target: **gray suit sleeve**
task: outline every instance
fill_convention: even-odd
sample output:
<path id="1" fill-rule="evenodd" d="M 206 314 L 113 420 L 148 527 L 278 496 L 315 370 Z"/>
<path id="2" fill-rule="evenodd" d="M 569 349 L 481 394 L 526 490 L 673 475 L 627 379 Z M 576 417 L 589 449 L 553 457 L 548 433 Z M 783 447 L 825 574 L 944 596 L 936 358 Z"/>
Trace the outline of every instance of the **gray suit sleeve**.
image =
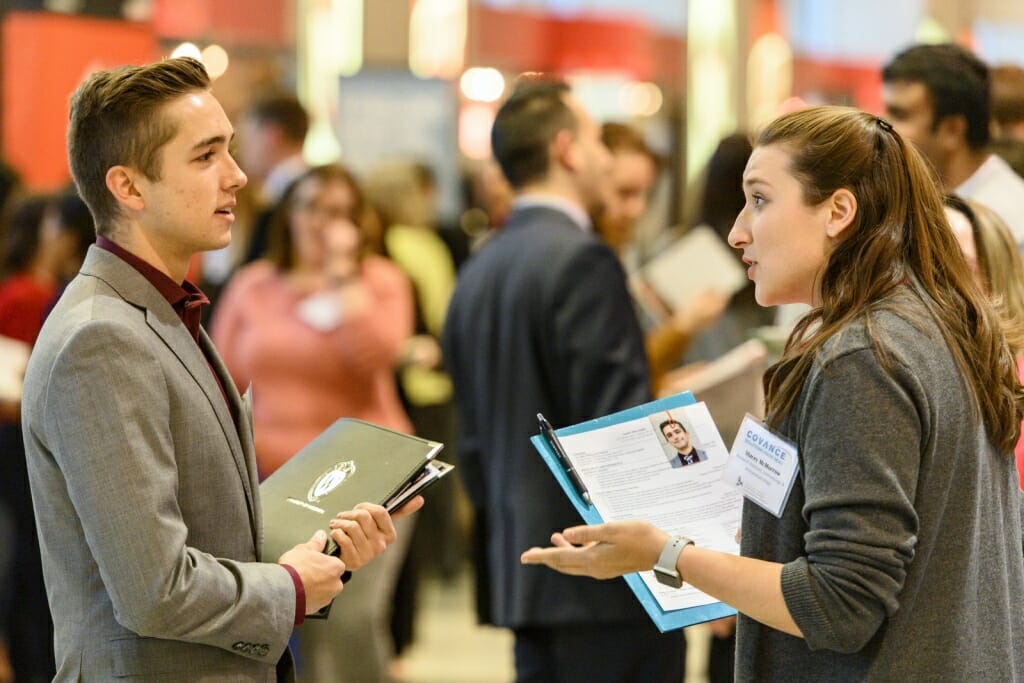
<path id="1" fill-rule="evenodd" d="M 171 398 L 162 365 L 144 341 L 126 327 L 109 322 L 94 322 L 78 330 L 58 353 L 46 383 L 45 396 L 46 434 L 84 533 L 83 543 L 87 543 L 120 624 L 142 636 L 203 643 L 262 661 L 276 661 L 286 648 L 294 617 L 294 587 L 288 573 L 277 564 L 245 563 L 215 557 L 189 546 L 189 534 L 179 503 L 174 430 L 204 429 L 201 423 L 170 424 Z M 264 647 L 239 648 L 239 644 L 258 643 Z M 236 505 L 240 502 L 226 499 L 218 504 Z M 211 438 L 210 448 L 224 447 Z"/>

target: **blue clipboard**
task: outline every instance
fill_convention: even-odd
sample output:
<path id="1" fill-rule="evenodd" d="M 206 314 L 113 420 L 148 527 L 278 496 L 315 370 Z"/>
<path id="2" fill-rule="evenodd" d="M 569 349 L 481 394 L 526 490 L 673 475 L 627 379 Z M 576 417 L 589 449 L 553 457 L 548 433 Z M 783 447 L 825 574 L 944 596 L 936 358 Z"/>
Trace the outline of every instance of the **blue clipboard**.
<path id="1" fill-rule="evenodd" d="M 632 573 L 623 577 L 660 632 L 664 632 L 734 615 L 737 610 L 721 602 L 676 610 L 666 611 L 661 608 L 654 596 L 638 574 Z M 555 430 L 557 436 L 568 436 L 647 417 L 655 413 L 694 404 L 696 400 L 690 391 L 678 394 L 585 422 Z M 539 434 L 531 437 L 531 442 L 549 468 L 564 492 L 587 524 L 599 524 L 605 521 L 594 506 L 586 503 L 577 491 L 545 438 Z"/>

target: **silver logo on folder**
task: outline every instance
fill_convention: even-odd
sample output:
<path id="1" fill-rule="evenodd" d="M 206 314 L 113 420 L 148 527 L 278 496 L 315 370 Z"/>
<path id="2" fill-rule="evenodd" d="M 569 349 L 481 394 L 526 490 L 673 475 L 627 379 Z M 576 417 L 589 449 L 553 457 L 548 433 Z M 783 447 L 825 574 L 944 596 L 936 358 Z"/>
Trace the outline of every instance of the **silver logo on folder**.
<path id="1" fill-rule="evenodd" d="M 340 485 L 351 475 L 357 470 L 354 461 L 344 461 L 336 464 L 318 477 L 313 483 L 307 495 L 309 502 L 316 503 L 323 497 L 329 494 Z"/>

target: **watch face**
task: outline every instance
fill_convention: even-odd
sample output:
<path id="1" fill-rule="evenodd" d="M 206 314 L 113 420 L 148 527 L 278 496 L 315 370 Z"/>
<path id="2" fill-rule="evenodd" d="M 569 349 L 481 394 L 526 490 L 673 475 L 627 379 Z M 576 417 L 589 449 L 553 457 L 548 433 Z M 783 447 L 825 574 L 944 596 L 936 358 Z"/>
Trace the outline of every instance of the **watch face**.
<path id="1" fill-rule="evenodd" d="M 674 588 L 678 588 L 682 586 L 682 582 L 677 573 L 670 573 L 658 567 L 654 567 L 654 572 L 656 579 L 663 584 Z"/>

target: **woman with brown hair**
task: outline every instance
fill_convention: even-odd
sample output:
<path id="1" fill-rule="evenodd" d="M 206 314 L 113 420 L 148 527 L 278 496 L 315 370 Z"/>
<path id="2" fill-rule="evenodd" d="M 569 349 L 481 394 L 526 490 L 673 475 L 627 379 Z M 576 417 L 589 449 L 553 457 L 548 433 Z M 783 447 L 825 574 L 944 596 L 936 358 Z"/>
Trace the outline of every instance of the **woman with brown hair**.
<path id="1" fill-rule="evenodd" d="M 947 216 L 977 284 L 1000 308 L 1005 319 L 1015 321 L 1024 320 L 1024 262 L 1011 231 L 1004 221 L 993 211 L 981 204 L 948 194 L 945 199 Z M 1017 359 L 1019 376 L 1024 377 L 1024 332 L 1015 325 L 1007 333 L 1007 340 Z M 1020 483 L 1024 489 L 1024 438 L 1020 438 L 1014 448 Z"/>
<path id="2" fill-rule="evenodd" d="M 683 580 L 739 610 L 736 680 L 1021 680 L 1024 676 L 1024 613 L 1016 606 L 1024 588 L 1021 495 L 1011 453 L 1019 434 L 1024 396 L 1003 327 L 1022 324 L 1001 319 L 973 280 L 943 212 L 942 199 L 928 165 L 884 120 L 849 108 L 818 107 L 780 117 L 761 133 L 744 175 L 746 203 L 730 234 L 730 244 L 742 250 L 761 305 L 801 302 L 813 307 L 794 329 L 781 360 L 765 374 L 768 428 L 797 447 L 798 467 L 789 497 L 777 516 L 746 500 L 743 511 L 741 557 L 716 552 L 638 521 L 571 528 L 553 536 L 554 548 L 528 550 L 522 561 L 547 564 L 565 572 L 607 577 L 646 569 L 669 560 Z"/>

